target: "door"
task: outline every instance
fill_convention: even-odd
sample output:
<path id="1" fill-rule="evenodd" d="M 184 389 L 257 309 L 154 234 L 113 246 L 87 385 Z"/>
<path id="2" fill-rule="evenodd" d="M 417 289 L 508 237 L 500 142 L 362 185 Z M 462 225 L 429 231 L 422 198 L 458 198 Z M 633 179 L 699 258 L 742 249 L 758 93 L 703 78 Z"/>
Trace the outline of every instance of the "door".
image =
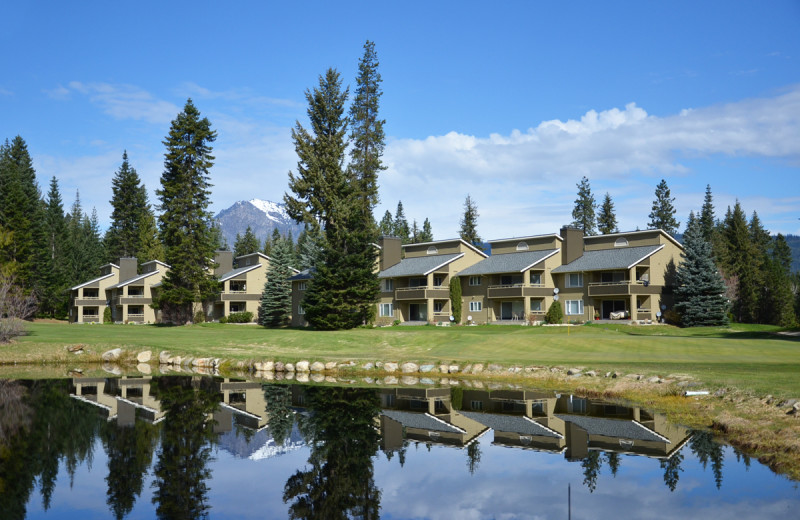
<path id="1" fill-rule="evenodd" d="M 627 310 L 626 301 L 624 300 L 603 300 L 602 303 L 602 319 L 610 320 L 610 312 L 616 312 L 623 311 Z"/>
<path id="2" fill-rule="evenodd" d="M 427 304 L 421 304 L 413 303 L 409 305 L 409 317 L 410 321 L 427 321 Z"/>

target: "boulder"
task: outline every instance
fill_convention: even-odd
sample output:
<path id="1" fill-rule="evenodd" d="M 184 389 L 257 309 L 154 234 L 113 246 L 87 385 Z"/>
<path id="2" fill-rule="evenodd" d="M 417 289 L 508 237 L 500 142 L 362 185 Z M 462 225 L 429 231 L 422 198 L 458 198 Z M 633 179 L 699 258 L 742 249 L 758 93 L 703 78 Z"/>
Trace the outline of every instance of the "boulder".
<path id="1" fill-rule="evenodd" d="M 295 370 L 298 372 L 309 372 L 310 368 L 310 365 L 308 361 L 304 360 L 297 362 L 295 366 Z"/>
<path id="2" fill-rule="evenodd" d="M 83 350 L 85 345 L 81 344 L 77 344 L 77 345 L 68 346 L 67 349 L 70 352 L 77 353 Z"/>
<path id="3" fill-rule="evenodd" d="M 459 365 L 453 364 L 452 364 L 448 366 L 448 372 L 452 374 L 454 373 L 458 373 L 459 371 Z"/>
<path id="4" fill-rule="evenodd" d="M 149 364 L 147 363 L 138 363 L 136 369 L 141 373 L 147 375 L 151 374 L 151 368 Z"/>
<path id="5" fill-rule="evenodd" d="M 325 377 L 323 374 L 319 373 L 311 373 L 310 378 L 313 382 L 320 383 L 324 382 L 325 381 Z"/>
<path id="6" fill-rule="evenodd" d="M 596 377 L 597 375 L 596 371 L 592 370 L 589 371 L 584 374 L 588 377 Z"/>
<path id="7" fill-rule="evenodd" d="M 283 362 L 277 361 L 274 366 L 274 370 L 277 372 L 284 372 L 285 370 L 285 365 Z"/>
<path id="8" fill-rule="evenodd" d="M 502 366 L 497 364 L 490 364 L 487 366 L 487 370 L 491 372 L 498 372 L 504 369 L 503 368 Z"/>
<path id="9" fill-rule="evenodd" d="M 316 361 L 311 364 L 309 368 L 310 368 L 311 372 L 322 372 L 326 369 L 326 365 L 321 362 L 317 361 Z"/>
<path id="10" fill-rule="evenodd" d="M 407 363 L 403 363 L 400 367 L 401 372 L 407 374 L 411 373 L 415 373 L 419 371 L 419 367 L 416 363 L 410 362 L 405 362 Z"/>
<path id="11" fill-rule="evenodd" d="M 116 348 L 106 352 L 102 354 L 102 360 L 105 361 L 112 362 L 117 361 L 121 358 L 122 354 L 122 350 L 120 348 Z"/>
<path id="12" fill-rule="evenodd" d="M 571 368 L 567 370 L 567 375 L 573 376 L 576 375 L 580 375 L 581 373 L 581 369 L 577 368 Z"/>
<path id="13" fill-rule="evenodd" d="M 367 370 L 371 370 L 375 368 L 375 367 L 374 363 L 370 362 L 366 362 L 362 367 L 362 369 Z"/>
<path id="14" fill-rule="evenodd" d="M 162 364 L 162 365 L 166 365 L 169 361 L 169 352 L 165 350 L 162 350 L 160 354 L 158 356 L 158 362 Z"/>
<path id="15" fill-rule="evenodd" d="M 121 369 L 116 365 L 108 362 L 104 362 L 102 367 L 104 371 L 105 371 L 117 376 L 120 376 L 122 373 Z"/>
<path id="16" fill-rule="evenodd" d="M 292 363 L 286 363 L 284 366 L 285 371 L 288 373 L 294 373 L 295 371 L 295 365 Z"/>
<path id="17" fill-rule="evenodd" d="M 411 386 L 415 385 L 419 383 L 419 379 L 417 377 L 411 376 L 403 376 L 400 381 L 401 384 Z"/>
<path id="18" fill-rule="evenodd" d="M 422 373 L 428 373 L 432 371 L 435 367 L 434 365 L 430 364 L 424 364 L 419 367 L 419 372 Z"/>
<path id="19" fill-rule="evenodd" d="M 388 385 L 395 385 L 398 383 L 398 379 L 396 377 L 392 376 L 387 376 L 383 379 L 383 383 L 387 384 Z"/>
<path id="20" fill-rule="evenodd" d="M 336 369 L 337 368 L 337 362 L 328 362 L 324 364 L 324 369 L 328 371 L 331 371 Z M 342 366 L 343 365 L 338 365 L 338 366 Z"/>
<path id="21" fill-rule="evenodd" d="M 142 351 L 137 354 L 137 361 L 140 363 L 148 363 L 151 359 L 153 354 L 149 351 Z"/>
<path id="22" fill-rule="evenodd" d="M 305 372 L 298 372 L 296 375 L 296 381 L 303 383 L 308 382 L 309 380 L 309 373 Z"/>
<path id="23" fill-rule="evenodd" d="M 433 380 L 429 378 L 421 378 L 420 381 L 421 384 L 429 386 L 433 386 L 435 384 Z"/>
<path id="24" fill-rule="evenodd" d="M 661 378 L 657 376 L 654 376 L 647 379 L 647 382 L 652 384 L 655 383 L 661 383 Z"/>
<path id="25" fill-rule="evenodd" d="M 462 373 L 467 374 L 472 370 L 472 364 L 468 364 L 462 369 Z"/>
<path id="26" fill-rule="evenodd" d="M 478 374 L 484 371 L 484 365 L 480 363 L 477 363 L 472 366 L 472 374 Z"/>
<path id="27" fill-rule="evenodd" d="M 449 372 L 449 365 L 444 364 L 440 364 L 439 369 L 440 373 L 444 373 L 445 374 Z"/>
<path id="28" fill-rule="evenodd" d="M 385 363 L 383 366 L 384 371 L 391 373 L 397 372 L 398 368 L 398 364 L 393 362 L 388 362 L 390 363 Z"/>

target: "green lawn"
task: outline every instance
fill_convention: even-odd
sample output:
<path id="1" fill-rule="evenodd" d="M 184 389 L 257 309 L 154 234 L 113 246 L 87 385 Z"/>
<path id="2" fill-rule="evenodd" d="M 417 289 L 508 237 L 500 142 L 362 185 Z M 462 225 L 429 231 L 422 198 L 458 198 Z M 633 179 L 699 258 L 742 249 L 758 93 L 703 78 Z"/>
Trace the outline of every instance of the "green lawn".
<path id="1" fill-rule="evenodd" d="M 733 386 L 756 393 L 800 397 L 800 338 L 778 335 L 775 327 L 747 325 L 724 328 L 681 329 L 668 326 L 591 325 L 575 327 L 478 326 L 474 327 L 398 327 L 331 332 L 292 329 L 269 330 L 254 326 L 209 324 L 180 327 L 117 325 L 73 325 L 37 322 L 29 325 L 30 334 L 11 345 L 0 347 L 0 363 L 39 362 L 62 357 L 66 345 L 84 344 L 87 351 L 96 354 L 117 346 L 130 349 L 170 350 L 173 354 L 217 357 L 233 360 L 326 360 L 448 362 L 494 362 L 499 364 L 579 366 L 596 369 L 664 375 L 675 373 L 692 374 L 709 385 Z"/>

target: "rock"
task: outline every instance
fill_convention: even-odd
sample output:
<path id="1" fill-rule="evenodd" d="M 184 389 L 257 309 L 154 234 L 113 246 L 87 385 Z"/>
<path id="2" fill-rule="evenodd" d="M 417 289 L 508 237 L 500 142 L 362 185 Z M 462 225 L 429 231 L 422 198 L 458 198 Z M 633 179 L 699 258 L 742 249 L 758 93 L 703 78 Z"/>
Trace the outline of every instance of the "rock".
<path id="1" fill-rule="evenodd" d="M 521 372 L 522 372 L 522 367 L 516 366 L 509 368 L 508 371 L 511 374 L 517 374 Z"/>
<path id="2" fill-rule="evenodd" d="M 332 383 L 336 383 L 338 382 L 336 378 L 332 376 L 325 376 L 324 378 L 325 382 Z"/>
<path id="3" fill-rule="evenodd" d="M 76 345 L 68 346 L 67 349 L 70 352 L 76 353 L 81 351 L 85 348 L 83 344 L 80 344 Z"/>
<path id="4" fill-rule="evenodd" d="M 309 368 L 310 368 L 311 372 L 322 372 L 326 369 L 326 365 L 321 362 L 317 361 L 316 361 L 311 364 Z"/>
<path id="5" fill-rule="evenodd" d="M 573 376 L 571 375 L 577 375 L 581 374 L 581 369 L 575 368 L 571 368 L 567 370 L 567 375 Z"/>
<path id="6" fill-rule="evenodd" d="M 439 369 L 440 373 L 444 373 L 445 374 L 449 372 L 449 365 L 444 364 L 440 364 L 439 367 Z"/>
<path id="7" fill-rule="evenodd" d="M 661 383 L 661 378 L 658 377 L 658 376 L 654 376 L 647 379 L 647 382 L 652 384 L 655 383 Z"/>
<path id="8" fill-rule="evenodd" d="M 274 366 L 274 370 L 277 372 L 284 372 L 285 370 L 285 365 L 283 362 L 277 361 Z"/>
<path id="9" fill-rule="evenodd" d="M 122 355 L 122 351 L 119 347 L 106 352 L 102 354 L 102 360 L 112 362 L 116 361 L 120 359 Z"/>
<path id="10" fill-rule="evenodd" d="M 500 365 L 496 364 L 490 364 L 487 366 L 487 370 L 491 372 L 498 372 L 502 370 L 504 368 Z"/>
<path id="11" fill-rule="evenodd" d="M 782 407 L 790 407 L 797 403 L 799 401 L 796 399 L 790 399 L 783 401 L 777 406 Z"/>
<path id="12" fill-rule="evenodd" d="M 774 399 L 772 395 L 767 395 L 762 401 L 763 404 L 769 405 L 773 403 Z"/>
<path id="13" fill-rule="evenodd" d="M 83 374 L 83 370 L 79 368 L 75 368 L 71 370 L 70 369 L 70 374 L 74 374 L 81 375 Z"/>
<path id="14" fill-rule="evenodd" d="M 111 373 L 118 376 L 122 374 L 121 370 L 117 365 L 106 362 L 105 362 L 102 367 L 104 371 Z"/>
<path id="15" fill-rule="evenodd" d="M 288 373 L 294 373 L 295 371 L 295 365 L 292 363 L 286 363 L 284 366 L 285 371 Z"/>
<path id="16" fill-rule="evenodd" d="M 391 373 L 397 372 L 398 368 L 398 364 L 393 362 L 388 362 L 390 363 L 385 363 L 383 366 L 384 371 Z"/>
<path id="17" fill-rule="evenodd" d="M 374 363 L 370 362 L 367 362 L 361 367 L 365 370 L 371 370 L 375 368 L 375 367 Z"/>
<path id="18" fill-rule="evenodd" d="M 434 365 L 430 364 L 424 364 L 419 367 L 419 372 L 422 373 L 427 373 L 432 371 L 435 367 Z"/>
<path id="19" fill-rule="evenodd" d="M 376 361 L 378 362 L 375 362 L 375 367 L 378 368 L 382 368 L 384 365 L 384 363 L 380 361 Z"/>
<path id="20" fill-rule="evenodd" d="M 726 396 L 726 390 L 723 388 L 722 388 L 718 390 L 714 393 L 715 398 L 716 397 L 723 397 L 725 394 Z"/>
<path id="21" fill-rule="evenodd" d="M 421 378 L 420 381 L 421 384 L 431 386 L 435 384 L 433 380 L 429 378 Z"/>
<path id="22" fill-rule="evenodd" d="M 400 367 L 401 372 L 405 374 L 414 373 L 418 372 L 419 368 L 419 367 L 416 363 L 410 362 L 405 362 L 407 363 L 403 363 Z"/>
<path id="23" fill-rule="evenodd" d="M 170 357 L 169 362 L 171 365 L 179 367 L 180 366 L 182 361 L 182 357 L 180 356 L 173 356 L 175 357 Z"/>
<path id="24" fill-rule="evenodd" d="M 326 371 L 331 371 L 336 369 L 337 367 L 337 362 L 328 362 L 324 364 L 324 367 Z M 339 364 L 340 367 L 346 365 L 344 364 Z"/>
<path id="25" fill-rule="evenodd" d="M 452 364 L 448 366 L 448 372 L 452 374 L 454 373 L 458 373 L 459 371 L 459 365 L 453 364 Z"/>
<path id="26" fill-rule="evenodd" d="M 400 384 L 411 386 L 415 385 L 419 383 L 419 379 L 417 377 L 411 376 L 403 376 L 400 380 Z"/>
<path id="27" fill-rule="evenodd" d="M 374 384 L 374 379 L 370 377 L 366 377 L 362 380 L 368 384 Z"/>
<path id="28" fill-rule="evenodd" d="M 151 372 L 151 368 L 149 364 L 145 363 L 138 363 L 136 369 L 143 374 L 150 374 Z"/>
<path id="29" fill-rule="evenodd" d="M 146 363 L 150 361 L 152 357 L 152 353 L 149 351 L 142 351 L 137 354 L 137 361 L 140 363 Z"/>
<path id="30" fill-rule="evenodd" d="M 340 368 L 348 368 L 352 367 L 356 365 L 355 362 L 351 361 L 348 362 L 338 363 L 337 367 Z"/>
<path id="31" fill-rule="evenodd" d="M 483 383 L 480 381 L 475 381 L 472 386 L 475 388 L 483 388 Z"/>
<path id="32" fill-rule="evenodd" d="M 84 350 L 78 350 L 74 352 L 75 355 L 79 355 L 84 354 Z"/>
<path id="33" fill-rule="evenodd" d="M 477 363 L 473 365 L 472 370 L 472 374 L 478 374 L 484 371 L 484 365 L 480 363 Z"/>
<path id="34" fill-rule="evenodd" d="M 298 372 L 296 375 L 296 380 L 299 382 L 308 382 L 309 380 L 309 374 L 306 372 Z"/>
<path id="35" fill-rule="evenodd" d="M 604 375 L 605 378 L 610 378 L 611 376 L 611 372 L 606 372 Z"/>
<path id="36" fill-rule="evenodd" d="M 212 366 L 213 360 L 210 358 L 195 358 L 191 363 L 193 367 L 206 368 L 208 368 Z"/>
<path id="37" fill-rule="evenodd" d="M 398 379 L 396 377 L 392 376 L 387 376 L 383 379 L 383 383 L 387 384 L 388 385 L 395 385 L 398 383 Z"/>
<path id="38" fill-rule="evenodd" d="M 295 370 L 298 372 L 309 372 L 309 367 L 310 365 L 308 361 L 304 360 L 297 362 L 295 366 Z"/>
<path id="39" fill-rule="evenodd" d="M 629 379 L 639 380 L 643 377 L 641 375 L 635 374 L 627 374 L 629 375 L 624 376 Z"/>
<path id="40" fill-rule="evenodd" d="M 585 375 L 589 377 L 596 377 L 597 375 L 597 373 L 593 370 L 587 371 Z"/>
<path id="41" fill-rule="evenodd" d="M 471 372 L 472 366 L 471 364 L 468 364 L 463 368 L 462 373 L 467 374 Z"/>
<path id="42" fill-rule="evenodd" d="M 262 370 L 267 372 L 271 372 L 275 370 L 275 363 L 272 361 L 267 361 L 262 363 Z"/>
<path id="43" fill-rule="evenodd" d="M 287 371 L 284 375 L 284 379 L 290 381 L 295 379 L 295 375 L 294 371 L 290 372 Z"/>

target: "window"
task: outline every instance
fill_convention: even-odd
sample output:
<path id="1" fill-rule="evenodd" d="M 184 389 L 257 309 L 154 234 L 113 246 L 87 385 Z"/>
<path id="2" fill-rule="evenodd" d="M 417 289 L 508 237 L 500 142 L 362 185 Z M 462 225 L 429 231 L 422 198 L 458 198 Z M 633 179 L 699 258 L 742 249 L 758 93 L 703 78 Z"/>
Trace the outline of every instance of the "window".
<path id="1" fill-rule="evenodd" d="M 434 276 L 434 286 L 442 286 L 444 278 L 443 276 Z"/>
<path id="2" fill-rule="evenodd" d="M 480 286 L 481 284 L 481 276 L 470 276 L 469 279 L 469 286 Z"/>
<path id="3" fill-rule="evenodd" d="M 582 273 L 570 273 L 566 275 L 566 287 L 570 288 L 575 287 L 583 287 L 583 278 Z"/>
<path id="4" fill-rule="evenodd" d="M 305 311 L 302 305 L 298 305 L 297 309 L 298 313 L 298 315 L 304 315 L 305 313 Z"/>
<path id="5" fill-rule="evenodd" d="M 242 302 L 231 302 L 230 305 L 230 312 L 233 313 L 242 312 L 246 311 L 246 304 Z"/>
<path id="6" fill-rule="evenodd" d="M 427 254 L 429 255 L 436 254 L 438 253 L 438 249 L 434 246 L 430 246 L 427 250 Z"/>
<path id="7" fill-rule="evenodd" d="M 568 315 L 583 315 L 584 310 L 583 307 L 583 300 L 566 300 L 565 303 L 565 313 Z"/>
<path id="8" fill-rule="evenodd" d="M 384 304 L 380 304 L 379 313 L 381 317 L 392 317 L 394 316 L 393 309 L 393 304 L 391 303 L 382 303 Z"/>
<path id="9" fill-rule="evenodd" d="M 298 284 L 298 290 L 303 291 L 305 291 L 307 288 L 307 282 L 305 281 L 300 281 Z"/>
<path id="10" fill-rule="evenodd" d="M 532 311 L 542 311 L 542 300 L 531 300 L 530 305 L 531 312 Z"/>
<path id="11" fill-rule="evenodd" d="M 541 273 L 533 273 L 533 271 L 530 275 L 530 283 L 534 285 L 541 285 L 542 283 L 542 277 Z"/>
<path id="12" fill-rule="evenodd" d="M 471 410 L 478 411 L 483 410 L 483 401 L 477 400 L 472 400 L 470 404 L 471 408 Z"/>
<path id="13" fill-rule="evenodd" d="M 586 413 L 587 409 L 587 404 L 588 400 L 584 398 L 577 398 L 570 395 L 568 403 L 567 408 L 568 413 Z"/>
<path id="14" fill-rule="evenodd" d="M 628 241 L 626 238 L 622 237 L 616 240 L 614 244 L 615 247 L 625 247 L 629 245 Z"/>
<path id="15" fill-rule="evenodd" d="M 524 242 L 519 242 L 516 247 L 516 251 L 527 251 L 530 249 L 529 248 L 528 244 Z"/>
<path id="16" fill-rule="evenodd" d="M 434 301 L 434 311 L 435 313 L 439 313 L 443 312 L 444 306 L 445 301 Z"/>
<path id="17" fill-rule="evenodd" d="M 384 292 L 390 292 L 394 290 L 394 281 L 391 279 L 385 279 L 384 282 Z"/>
<path id="18" fill-rule="evenodd" d="M 477 312 L 482 310 L 482 302 L 480 301 L 473 301 L 469 303 L 469 308 L 470 312 Z"/>

